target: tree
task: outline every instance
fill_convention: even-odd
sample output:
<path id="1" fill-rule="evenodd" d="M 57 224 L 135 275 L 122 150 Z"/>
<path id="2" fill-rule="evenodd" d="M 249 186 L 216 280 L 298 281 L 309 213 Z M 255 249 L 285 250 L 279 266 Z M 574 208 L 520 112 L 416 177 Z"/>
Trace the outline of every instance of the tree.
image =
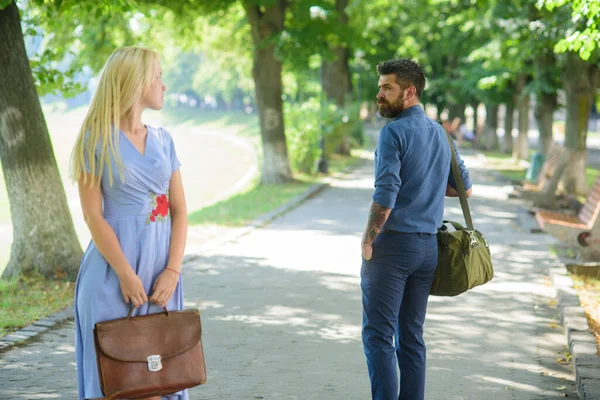
<path id="1" fill-rule="evenodd" d="M 348 4 L 348 0 L 335 0 L 335 13 L 333 17 L 338 20 L 329 25 L 341 29 L 331 29 L 328 33 L 329 50 L 331 55 L 325 54 L 322 67 L 322 85 L 327 99 L 332 100 L 340 107 L 344 106 L 352 91 L 352 87 L 351 76 L 349 66 L 349 47 L 346 39 L 348 26 L 348 15 L 346 11 Z"/>
<path id="2" fill-rule="evenodd" d="M 580 194 L 586 194 L 588 190 L 586 176 L 586 161 L 587 157 L 586 146 L 588 123 L 600 77 L 600 69 L 598 65 L 582 59 L 578 53 L 570 51 L 566 55 L 566 60 L 563 75 L 563 82 L 566 95 L 566 102 L 567 114 L 565 128 L 565 146 L 570 152 L 570 160 L 563 176 L 563 183 L 567 193 Z"/>
<path id="3" fill-rule="evenodd" d="M 37 271 L 47 277 L 75 279 L 81 259 L 82 253 L 68 208 L 65 193 L 59 173 L 26 52 L 18 9 L 15 1 L 0 1 L 0 100 L 0 159 L 9 197 L 13 227 L 13 241 L 9 263 L 3 277 L 10 277 Z"/>
<path id="4" fill-rule="evenodd" d="M 566 104 L 567 114 L 565 128 L 565 146 L 569 151 L 569 163 L 563 175 L 563 185 L 567 193 L 578 194 L 587 194 L 586 169 L 586 145 L 588 122 L 598 86 L 600 77 L 600 70 L 598 63 L 600 56 L 600 30 L 598 25 L 600 5 L 596 0 L 581 0 L 570 2 L 563 0 L 539 0 L 538 7 L 543 7 L 552 12 L 550 17 L 563 23 L 556 22 L 554 26 L 560 26 L 562 38 L 556 45 L 554 49 L 556 53 L 564 53 L 562 65 L 563 69 L 561 76 L 566 96 Z M 571 14 L 570 20 L 563 15 L 566 10 Z"/>
<path id="5" fill-rule="evenodd" d="M 250 24 L 254 46 L 253 71 L 261 130 L 263 155 L 263 163 L 261 183 L 266 184 L 282 183 L 292 178 L 284 130 L 282 96 L 282 63 L 275 53 L 274 37 L 283 33 L 286 7 L 286 0 L 276 0 L 269 6 L 261 6 L 248 0 L 243 0 L 243 6 Z"/>

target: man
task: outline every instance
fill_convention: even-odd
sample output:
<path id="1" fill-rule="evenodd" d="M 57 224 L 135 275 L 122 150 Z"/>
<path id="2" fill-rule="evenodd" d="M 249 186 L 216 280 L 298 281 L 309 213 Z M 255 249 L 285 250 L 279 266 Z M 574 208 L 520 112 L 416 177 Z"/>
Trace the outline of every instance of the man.
<path id="1" fill-rule="evenodd" d="M 408 59 L 384 61 L 378 65 L 379 82 L 378 105 L 382 116 L 395 119 L 381 130 L 375 157 L 375 191 L 366 229 L 362 241 L 361 287 L 363 295 L 363 342 L 372 389 L 372 398 L 378 400 L 424 400 L 426 347 L 423 341 L 423 326 L 429 293 L 437 264 L 438 251 L 436 233 L 443 220 L 444 196 L 458 197 L 451 171 L 451 155 L 445 132 L 439 123 L 428 118 L 420 104 L 420 98 L 425 86 L 425 76 L 419 65 Z M 462 160 L 458 157 L 461 173 L 469 197 L 472 191 L 469 174 Z M 400 389 L 398 393 L 396 359 L 400 370 Z"/>

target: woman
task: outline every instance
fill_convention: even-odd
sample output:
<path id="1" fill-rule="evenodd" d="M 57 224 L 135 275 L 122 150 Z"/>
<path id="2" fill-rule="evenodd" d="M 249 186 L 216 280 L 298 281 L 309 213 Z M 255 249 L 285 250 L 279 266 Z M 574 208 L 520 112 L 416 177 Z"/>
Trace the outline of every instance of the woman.
<path id="1" fill-rule="evenodd" d="M 78 182 L 82 209 L 86 223 L 91 231 L 92 239 L 82 259 L 75 294 L 76 347 L 79 390 L 79 399 L 94 399 L 103 397 L 100 387 L 94 345 L 93 331 L 94 323 L 125 317 L 131 302 L 136 308 L 134 315 L 142 315 L 160 312 L 164 306 L 169 310 L 180 310 L 183 306 L 181 272 L 187 228 L 187 212 L 178 160 L 172 139 L 166 130 L 145 125 L 141 121 L 141 114 L 147 108 L 158 110 L 162 108 L 165 90 L 158 55 L 150 50 L 136 47 L 125 47 L 114 51 L 105 64 L 97 90 L 74 147 L 72 158 L 72 178 Z M 165 397 L 170 400 L 188 400 L 187 390 Z"/>

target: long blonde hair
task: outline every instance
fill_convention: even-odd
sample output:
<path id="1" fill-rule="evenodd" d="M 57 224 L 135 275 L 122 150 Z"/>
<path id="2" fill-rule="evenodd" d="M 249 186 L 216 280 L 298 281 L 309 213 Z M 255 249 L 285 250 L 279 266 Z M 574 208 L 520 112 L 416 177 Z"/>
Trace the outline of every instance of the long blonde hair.
<path id="1" fill-rule="evenodd" d="M 127 116 L 135 104 L 150 86 L 155 62 L 158 58 L 158 54 L 150 50 L 139 47 L 123 47 L 113 52 L 104 66 L 97 89 L 81 128 L 71 156 L 71 178 L 76 181 L 80 180 L 83 174 L 83 182 L 87 184 L 86 163 L 89 167 L 89 172 L 92 176 L 90 186 L 100 184 L 103 167 L 107 166 L 111 187 L 113 183 L 113 159 L 118 171 L 120 179 L 124 181 L 123 164 L 119 150 L 119 126 L 121 116 Z M 94 155 L 98 150 L 97 159 Z"/>

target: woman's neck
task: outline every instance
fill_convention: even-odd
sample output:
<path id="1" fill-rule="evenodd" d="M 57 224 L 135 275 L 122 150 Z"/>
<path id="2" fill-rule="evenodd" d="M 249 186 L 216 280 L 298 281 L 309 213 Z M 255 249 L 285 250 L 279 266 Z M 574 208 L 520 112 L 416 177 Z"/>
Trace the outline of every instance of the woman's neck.
<path id="1" fill-rule="evenodd" d="M 139 134 L 145 132 L 145 125 L 141 121 L 141 116 L 142 112 L 141 107 L 134 106 L 128 113 L 120 117 L 119 127 L 122 132 L 133 135 Z"/>

